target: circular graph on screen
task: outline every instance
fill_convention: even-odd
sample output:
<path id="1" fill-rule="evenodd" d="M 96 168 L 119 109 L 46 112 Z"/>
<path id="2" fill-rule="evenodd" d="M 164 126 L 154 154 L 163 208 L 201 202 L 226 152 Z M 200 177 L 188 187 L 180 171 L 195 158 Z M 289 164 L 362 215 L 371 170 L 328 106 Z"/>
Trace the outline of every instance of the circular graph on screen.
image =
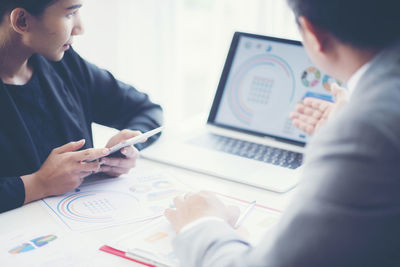
<path id="1" fill-rule="evenodd" d="M 241 122 L 245 124 L 250 124 L 254 113 L 255 109 L 262 109 L 267 107 L 270 103 L 279 101 L 284 104 L 293 101 L 295 90 L 295 79 L 292 68 L 284 59 L 274 55 L 258 55 L 246 61 L 240 65 L 238 69 L 234 74 L 229 84 L 229 96 L 228 100 L 229 106 L 234 116 Z"/>
<path id="2" fill-rule="evenodd" d="M 57 208 L 58 212 L 63 216 L 68 219 L 75 221 L 90 223 L 105 223 L 113 221 L 116 214 L 121 211 L 122 208 L 128 205 L 133 209 L 140 201 L 134 196 L 130 194 L 116 191 L 98 190 L 94 190 L 92 191 L 87 191 L 75 193 L 68 196 L 63 199 L 58 203 Z"/>
<path id="3" fill-rule="evenodd" d="M 323 80 L 322 78 L 322 82 L 324 89 L 328 90 L 326 91 L 331 91 L 331 86 L 333 83 L 337 83 L 340 87 L 342 84 L 342 83 L 334 78 L 328 75 L 324 75 Z"/>
<path id="4" fill-rule="evenodd" d="M 316 86 L 319 82 L 321 78 L 321 73 L 317 68 L 313 67 L 309 67 L 302 73 L 301 78 L 303 85 L 307 87 L 312 87 Z"/>

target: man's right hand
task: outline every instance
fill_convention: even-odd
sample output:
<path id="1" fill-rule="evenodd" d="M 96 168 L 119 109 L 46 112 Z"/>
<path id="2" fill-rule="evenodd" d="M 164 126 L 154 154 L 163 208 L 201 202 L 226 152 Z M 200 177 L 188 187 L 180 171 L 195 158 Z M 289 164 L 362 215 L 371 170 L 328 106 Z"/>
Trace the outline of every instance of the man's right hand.
<path id="1" fill-rule="evenodd" d="M 93 148 L 80 151 L 75 151 L 83 147 L 85 140 L 81 140 L 77 142 L 72 142 L 54 149 L 38 171 L 32 174 L 20 177 L 24 181 L 25 191 L 25 204 L 35 200 L 49 196 L 62 194 L 77 188 L 83 181 L 84 177 L 97 172 L 100 168 L 100 163 L 96 161 L 92 162 L 85 162 L 97 158 L 109 155 L 109 149 L 105 148 L 97 149 Z"/>

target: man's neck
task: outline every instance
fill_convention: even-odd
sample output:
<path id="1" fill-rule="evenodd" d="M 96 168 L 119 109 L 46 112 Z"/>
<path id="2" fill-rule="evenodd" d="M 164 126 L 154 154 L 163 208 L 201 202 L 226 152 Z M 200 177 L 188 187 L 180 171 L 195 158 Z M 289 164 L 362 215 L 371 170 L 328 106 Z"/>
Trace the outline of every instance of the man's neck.
<path id="1" fill-rule="evenodd" d="M 33 72 L 32 68 L 28 64 L 28 59 L 32 56 L 32 52 L 29 51 L 22 43 L 19 37 L 8 33 L 0 28 L 0 40 L 4 40 L 0 44 L 0 78 L 4 83 L 20 85 L 27 83 L 31 77 Z"/>
<path id="2" fill-rule="evenodd" d="M 338 63 L 340 66 L 339 72 L 337 76 L 341 79 L 346 82 L 364 65 L 372 60 L 376 56 L 379 51 L 371 50 L 365 50 L 367 49 L 362 50 L 358 49 L 348 46 L 342 46 L 340 49 L 340 56 L 338 59 Z"/>

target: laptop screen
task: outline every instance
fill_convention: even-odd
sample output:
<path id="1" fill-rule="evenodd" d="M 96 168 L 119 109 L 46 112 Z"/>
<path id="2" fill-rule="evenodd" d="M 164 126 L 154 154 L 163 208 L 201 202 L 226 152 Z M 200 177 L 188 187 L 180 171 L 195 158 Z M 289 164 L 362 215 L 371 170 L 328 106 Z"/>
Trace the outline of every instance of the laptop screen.
<path id="1" fill-rule="evenodd" d="M 312 96 L 331 101 L 330 84 L 336 81 L 319 70 L 310 60 L 300 42 L 237 32 L 234 36 L 210 114 L 208 122 L 215 125 L 264 136 L 269 136 L 305 145 L 308 137 L 305 133 L 295 128 L 289 116 L 290 112 L 294 111 L 297 103 L 307 96 Z"/>

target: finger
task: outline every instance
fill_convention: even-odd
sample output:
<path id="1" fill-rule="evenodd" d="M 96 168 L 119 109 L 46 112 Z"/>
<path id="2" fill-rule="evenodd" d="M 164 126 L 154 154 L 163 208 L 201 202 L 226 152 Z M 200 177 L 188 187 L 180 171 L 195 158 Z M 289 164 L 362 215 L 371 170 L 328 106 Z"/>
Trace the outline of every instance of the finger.
<path id="1" fill-rule="evenodd" d="M 178 226 L 177 211 L 169 208 L 164 211 L 164 215 L 167 220 L 171 223 L 176 232 L 178 232 Z"/>
<path id="2" fill-rule="evenodd" d="M 90 173 L 97 172 L 100 170 L 100 163 L 96 161 L 94 162 L 86 162 L 82 161 L 76 164 L 78 165 L 77 171 L 82 172 L 86 172 Z"/>
<path id="3" fill-rule="evenodd" d="M 312 135 L 315 131 L 315 126 L 311 125 L 305 125 L 304 130 L 302 130 L 308 134 L 308 135 Z"/>
<path id="4" fill-rule="evenodd" d="M 332 92 L 333 94 L 336 98 L 337 102 L 346 100 L 347 98 L 347 93 L 345 89 L 346 88 L 341 87 L 336 84 L 333 84 L 332 87 Z"/>
<path id="5" fill-rule="evenodd" d="M 315 126 L 313 125 L 308 124 L 300 120 L 296 119 L 292 122 L 295 127 L 308 134 L 311 135 L 313 134 L 315 130 Z"/>
<path id="6" fill-rule="evenodd" d="M 140 131 L 135 131 L 128 129 L 123 129 L 125 130 L 121 130 L 118 134 L 122 139 L 126 140 L 132 138 L 141 134 L 143 133 Z"/>
<path id="7" fill-rule="evenodd" d="M 295 119 L 299 118 L 299 114 L 296 112 L 291 112 L 289 116 L 292 120 Z"/>
<path id="8" fill-rule="evenodd" d="M 137 159 L 139 156 L 139 151 L 133 146 L 130 146 L 126 147 L 122 149 L 121 148 L 121 152 L 125 157 L 129 158 L 133 158 Z"/>
<path id="9" fill-rule="evenodd" d="M 305 112 L 304 111 L 304 105 L 302 102 L 295 105 L 297 106 L 295 108 L 296 112 L 301 113 Z"/>
<path id="10" fill-rule="evenodd" d="M 308 107 L 305 107 L 304 110 L 304 115 L 308 115 L 306 116 L 311 117 L 318 119 L 322 116 L 323 113 L 320 110 Z"/>
<path id="11" fill-rule="evenodd" d="M 70 142 L 60 147 L 54 149 L 53 151 L 58 154 L 75 151 L 81 148 L 85 143 L 85 139 L 82 139 L 82 140 L 74 142 Z"/>
<path id="12" fill-rule="evenodd" d="M 193 196 L 194 194 L 189 192 L 187 194 L 186 192 L 183 196 L 184 201 L 185 200 Z"/>
<path id="13" fill-rule="evenodd" d="M 176 209 L 180 209 L 183 206 L 184 202 L 183 198 L 178 196 L 179 197 L 175 197 L 173 200 L 173 203 Z"/>
<path id="14" fill-rule="evenodd" d="M 314 98 L 306 98 L 304 101 L 304 105 L 307 107 L 312 108 L 316 110 L 320 110 L 321 112 L 325 111 L 325 109 L 331 105 L 333 104 L 331 102 L 320 99 Z"/>
<path id="15" fill-rule="evenodd" d="M 316 118 L 312 116 L 308 116 L 300 114 L 298 119 L 299 121 L 304 123 L 305 124 L 314 126 L 317 122 L 318 122 L 319 118 Z"/>
<path id="16" fill-rule="evenodd" d="M 109 154 L 110 150 L 107 148 L 89 148 L 91 149 L 81 150 L 83 151 L 74 152 L 73 158 L 77 161 L 89 161 L 106 156 Z"/>
<path id="17" fill-rule="evenodd" d="M 142 134 L 142 132 L 140 131 L 134 131 L 127 129 L 121 131 L 122 136 L 125 140 Z M 140 139 L 139 143 L 142 143 L 147 141 L 147 138 L 145 138 L 141 140 Z"/>
<path id="18" fill-rule="evenodd" d="M 324 101 L 320 103 L 319 111 L 321 111 L 323 113 L 332 108 L 334 104 L 334 103 L 328 101 Z"/>
<path id="19" fill-rule="evenodd" d="M 165 217 L 170 221 L 173 221 L 175 216 L 176 216 L 176 210 L 169 208 L 165 210 L 164 213 Z"/>
<path id="20" fill-rule="evenodd" d="M 340 86 L 337 83 L 333 83 L 331 86 L 333 95 L 336 96 L 337 93 L 340 93 L 345 91 L 346 90 L 345 88 Z"/>
<path id="21" fill-rule="evenodd" d="M 105 157 L 99 160 L 101 165 L 106 165 L 121 168 L 126 168 L 130 169 L 135 167 L 136 165 L 136 158 L 123 158 Z"/>
<path id="22" fill-rule="evenodd" d="M 240 209 L 236 206 L 229 205 L 228 207 L 227 205 L 228 215 L 228 220 L 227 220 L 230 225 L 233 226 L 235 225 L 240 215 Z"/>

